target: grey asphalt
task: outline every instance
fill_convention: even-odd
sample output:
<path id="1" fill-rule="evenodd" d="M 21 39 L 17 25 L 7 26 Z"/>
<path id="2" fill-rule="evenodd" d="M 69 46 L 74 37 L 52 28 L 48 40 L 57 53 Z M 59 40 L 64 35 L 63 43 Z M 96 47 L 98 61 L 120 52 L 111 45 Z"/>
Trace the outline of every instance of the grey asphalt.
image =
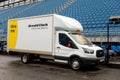
<path id="1" fill-rule="evenodd" d="M 119 67 L 111 66 L 110 67 L 106 66 L 102 66 L 99 68 L 94 68 L 89 66 L 85 68 L 82 70 L 78 71 L 74 71 L 70 69 L 67 65 L 56 63 L 58 64 L 51 62 L 43 63 L 37 62 L 39 61 L 35 62 L 34 62 L 30 64 L 25 64 L 21 63 L 20 58 L 19 56 L 15 56 L 7 55 L 0 54 L 0 80 L 120 80 L 120 69 Z"/>

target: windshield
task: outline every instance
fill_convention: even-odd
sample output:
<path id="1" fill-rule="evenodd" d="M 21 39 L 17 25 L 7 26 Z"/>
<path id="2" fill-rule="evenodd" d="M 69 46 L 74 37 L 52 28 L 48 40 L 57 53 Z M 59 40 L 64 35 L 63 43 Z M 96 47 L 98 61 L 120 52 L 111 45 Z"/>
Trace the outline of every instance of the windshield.
<path id="1" fill-rule="evenodd" d="M 80 44 L 85 45 L 92 45 L 92 43 L 86 38 L 81 34 L 79 33 L 69 33 L 72 38 L 77 42 Z"/>

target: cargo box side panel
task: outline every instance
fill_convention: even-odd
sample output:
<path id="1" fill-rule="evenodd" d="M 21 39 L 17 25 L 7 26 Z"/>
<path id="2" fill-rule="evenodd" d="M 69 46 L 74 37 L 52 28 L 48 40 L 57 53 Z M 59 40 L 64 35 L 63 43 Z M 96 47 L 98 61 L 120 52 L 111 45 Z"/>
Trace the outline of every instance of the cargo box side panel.
<path id="1" fill-rule="evenodd" d="M 14 38 L 16 42 L 15 41 L 14 47 L 10 47 L 11 50 L 15 50 L 19 51 L 22 50 L 22 52 L 28 52 L 30 51 L 40 53 L 38 52 L 42 53 L 41 52 L 45 53 L 43 52 L 47 53 L 52 54 L 53 46 L 53 29 L 52 24 L 53 26 L 52 21 L 52 16 L 48 16 L 46 17 L 31 18 L 27 19 L 21 19 L 17 21 L 18 28 L 17 30 L 18 32 L 14 35 L 17 35 L 16 38 Z M 11 39 L 9 39 L 9 44 L 13 42 L 13 40 Z M 14 37 L 10 35 L 9 38 Z"/>

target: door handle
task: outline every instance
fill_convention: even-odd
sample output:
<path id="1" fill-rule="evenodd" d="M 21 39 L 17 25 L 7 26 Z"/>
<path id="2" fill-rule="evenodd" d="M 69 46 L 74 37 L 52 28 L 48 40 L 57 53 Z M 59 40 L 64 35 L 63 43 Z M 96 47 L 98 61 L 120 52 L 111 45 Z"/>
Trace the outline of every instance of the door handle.
<path id="1" fill-rule="evenodd" d="M 60 47 L 56 47 L 59 49 L 60 49 Z"/>

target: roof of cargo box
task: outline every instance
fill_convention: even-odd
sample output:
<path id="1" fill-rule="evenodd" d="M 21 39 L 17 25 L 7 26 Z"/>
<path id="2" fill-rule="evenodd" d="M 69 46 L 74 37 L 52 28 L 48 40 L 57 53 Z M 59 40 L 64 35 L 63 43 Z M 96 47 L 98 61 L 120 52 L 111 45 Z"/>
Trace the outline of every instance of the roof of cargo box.
<path id="1" fill-rule="evenodd" d="M 74 31 L 78 31 L 82 32 L 83 30 L 83 28 L 81 24 L 76 20 L 72 18 L 60 15 L 54 14 L 53 13 L 54 17 L 54 26 L 56 30 L 61 30 Z"/>
<path id="2" fill-rule="evenodd" d="M 19 20 L 20 20 L 24 19 L 22 20 L 26 19 L 30 19 L 33 18 L 31 19 L 36 18 L 49 16 L 53 16 L 54 18 L 54 28 L 58 31 L 63 30 L 73 32 L 77 31 L 78 32 L 82 32 L 83 30 L 83 28 L 81 24 L 79 23 L 81 22 L 79 22 L 73 18 L 68 17 L 56 14 L 50 14 L 46 15 L 36 16 L 21 18 L 15 18 Z M 16 20 L 14 19 L 9 19 L 12 20 Z"/>

